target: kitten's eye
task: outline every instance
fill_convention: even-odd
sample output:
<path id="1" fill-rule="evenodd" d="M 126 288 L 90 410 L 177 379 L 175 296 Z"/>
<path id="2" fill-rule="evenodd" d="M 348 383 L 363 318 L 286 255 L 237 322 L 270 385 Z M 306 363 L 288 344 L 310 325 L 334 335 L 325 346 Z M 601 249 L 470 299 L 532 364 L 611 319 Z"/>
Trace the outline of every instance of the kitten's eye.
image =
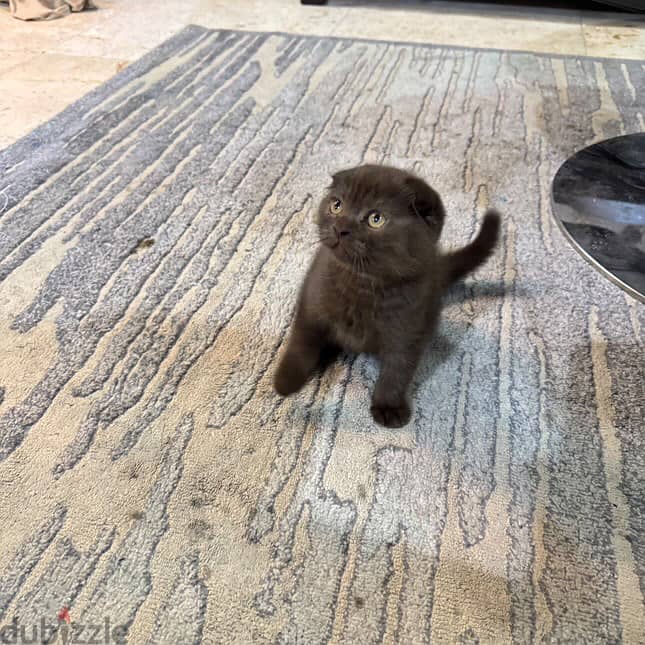
<path id="1" fill-rule="evenodd" d="M 342 203 L 340 199 L 336 198 L 332 198 L 330 205 L 330 212 L 335 215 L 338 215 L 342 210 Z"/>
<path id="2" fill-rule="evenodd" d="M 372 211 L 368 214 L 368 218 L 367 220 L 368 224 L 371 228 L 376 229 L 380 228 L 386 223 L 386 218 L 380 213 L 376 211 Z"/>

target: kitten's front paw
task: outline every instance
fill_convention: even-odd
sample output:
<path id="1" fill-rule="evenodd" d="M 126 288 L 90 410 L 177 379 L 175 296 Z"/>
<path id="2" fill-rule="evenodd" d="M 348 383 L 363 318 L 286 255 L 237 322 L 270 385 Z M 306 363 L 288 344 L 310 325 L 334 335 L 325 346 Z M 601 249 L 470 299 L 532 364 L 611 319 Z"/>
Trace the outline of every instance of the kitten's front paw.
<path id="1" fill-rule="evenodd" d="M 371 408 L 371 414 L 376 423 L 389 428 L 399 428 L 404 426 L 409 422 L 411 415 L 411 409 L 407 402 L 404 400 L 395 405 L 390 405 L 373 402 Z"/>
<path id="2" fill-rule="evenodd" d="M 297 392 L 303 387 L 306 381 L 306 375 L 297 363 L 293 361 L 285 360 L 279 365 L 274 377 L 274 387 L 277 393 L 282 396 L 288 396 Z"/>

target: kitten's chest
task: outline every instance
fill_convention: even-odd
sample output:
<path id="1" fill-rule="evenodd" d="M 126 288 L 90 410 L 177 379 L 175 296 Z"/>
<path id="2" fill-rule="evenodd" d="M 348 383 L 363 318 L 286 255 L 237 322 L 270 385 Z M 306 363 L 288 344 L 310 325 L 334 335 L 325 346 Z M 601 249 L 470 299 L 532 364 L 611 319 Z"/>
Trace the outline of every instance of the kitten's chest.
<path id="1" fill-rule="evenodd" d="M 376 321 L 375 303 L 365 299 L 358 299 L 354 302 L 348 299 L 343 301 L 337 301 L 330 319 L 331 327 L 336 342 L 349 351 L 358 352 L 376 352 L 378 347 L 378 328 Z"/>
<path id="2" fill-rule="evenodd" d="M 379 317 L 380 301 L 372 286 L 363 284 L 353 280 L 329 279 L 322 282 L 320 291 L 321 303 L 320 311 L 324 312 L 325 324 L 331 335 L 332 340 L 348 351 L 359 353 L 363 352 L 374 353 L 378 351 L 380 333 L 378 321 Z"/>

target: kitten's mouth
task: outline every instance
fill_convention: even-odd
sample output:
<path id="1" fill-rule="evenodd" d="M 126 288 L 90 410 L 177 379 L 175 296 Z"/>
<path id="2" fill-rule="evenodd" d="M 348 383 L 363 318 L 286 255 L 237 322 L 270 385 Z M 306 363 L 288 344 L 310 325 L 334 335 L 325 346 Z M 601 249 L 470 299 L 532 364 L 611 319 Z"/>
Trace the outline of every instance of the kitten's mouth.
<path id="1" fill-rule="evenodd" d="M 347 249 L 340 236 L 336 235 L 337 236 L 323 238 L 323 244 L 329 248 L 337 259 L 345 263 L 352 263 L 352 253 Z"/>
<path id="2" fill-rule="evenodd" d="M 336 241 L 331 248 L 332 251 L 336 257 L 338 259 L 345 263 L 351 263 L 353 258 L 352 254 L 349 251 L 340 241 Z"/>
<path id="3" fill-rule="evenodd" d="M 325 237 L 321 240 L 325 246 L 332 250 L 337 250 L 341 245 L 340 237 L 336 236 L 337 237 Z"/>

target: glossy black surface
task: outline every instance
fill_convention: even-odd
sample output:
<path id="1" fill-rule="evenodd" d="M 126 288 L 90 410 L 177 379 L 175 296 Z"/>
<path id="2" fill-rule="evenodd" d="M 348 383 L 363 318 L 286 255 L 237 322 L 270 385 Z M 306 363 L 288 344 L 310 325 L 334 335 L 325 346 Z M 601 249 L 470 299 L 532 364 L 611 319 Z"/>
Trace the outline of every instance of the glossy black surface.
<path id="1" fill-rule="evenodd" d="M 554 214 L 564 231 L 577 249 L 598 269 L 620 286 L 637 298 L 645 302 L 645 132 L 611 139 L 591 146 L 577 153 L 562 165 L 553 181 L 553 194 Z"/>

